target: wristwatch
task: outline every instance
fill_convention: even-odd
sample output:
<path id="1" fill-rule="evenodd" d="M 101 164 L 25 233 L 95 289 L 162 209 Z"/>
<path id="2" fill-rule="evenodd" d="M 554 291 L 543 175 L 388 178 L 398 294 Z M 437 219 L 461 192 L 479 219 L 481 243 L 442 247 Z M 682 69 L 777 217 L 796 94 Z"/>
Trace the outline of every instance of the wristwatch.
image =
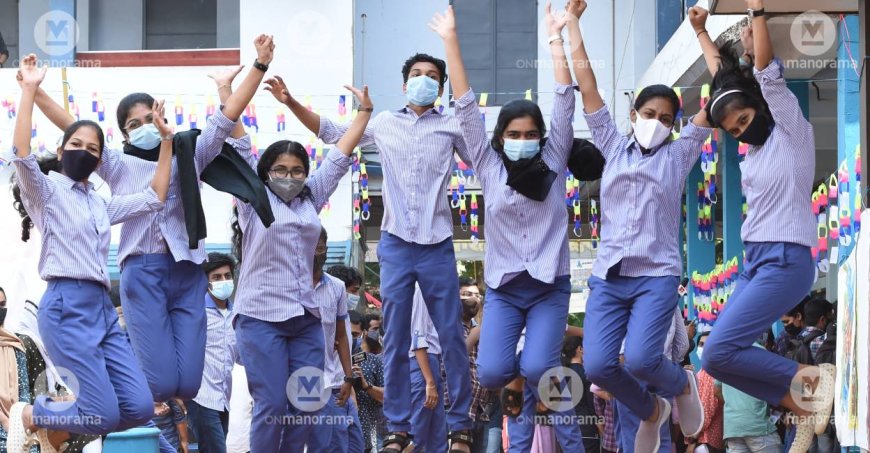
<path id="1" fill-rule="evenodd" d="M 751 9 L 747 9 L 747 13 L 750 19 L 753 19 L 757 17 L 764 17 L 765 15 L 765 10 L 766 9 L 763 8 L 756 10 Z"/>
<path id="2" fill-rule="evenodd" d="M 256 59 L 255 60 L 253 64 L 253 67 L 265 73 L 266 72 L 268 71 L 269 66 L 265 64 L 261 63 Z"/>
<path id="3" fill-rule="evenodd" d="M 344 382 L 347 383 L 351 383 L 351 385 L 354 381 L 354 378 L 349 376 L 345 376 L 343 379 Z"/>

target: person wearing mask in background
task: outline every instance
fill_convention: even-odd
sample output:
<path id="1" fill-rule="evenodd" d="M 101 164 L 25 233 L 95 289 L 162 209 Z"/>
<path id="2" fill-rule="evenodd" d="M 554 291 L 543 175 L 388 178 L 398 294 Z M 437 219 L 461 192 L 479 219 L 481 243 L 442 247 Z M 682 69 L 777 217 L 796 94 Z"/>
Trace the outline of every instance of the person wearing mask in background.
<path id="1" fill-rule="evenodd" d="M 726 384 L 722 384 L 722 395 L 724 399 L 724 431 L 723 436 L 729 453 L 783 453 L 782 441 L 778 433 L 775 421 L 771 419 L 771 413 L 769 405 L 764 401 L 757 399 Z M 764 348 L 762 338 L 754 342 L 754 347 Z"/>
<path id="2" fill-rule="evenodd" d="M 689 446 L 687 451 L 694 452 L 697 446 L 705 445 L 710 453 L 724 453 L 725 446 L 723 436 L 724 427 L 722 385 L 702 369 L 697 374 L 699 392 L 704 410 L 704 424 L 699 436 L 688 436 L 685 441 Z M 710 330 L 703 332 L 699 335 L 697 353 L 700 360 L 703 360 L 705 345 L 710 334 Z"/>
<path id="3" fill-rule="evenodd" d="M 232 309 L 231 297 L 234 291 L 235 261 L 230 255 L 212 252 L 208 256 L 208 260 L 201 265 L 209 284 L 205 299 L 207 326 L 205 357 L 205 365 L 199 391 L 195 398 L 187 402 L 187 410 L 188 422 L 197 440 L 198 450 L 203 453 L 226 453 L 226 438 L 228 433 L 229 413 L 232 385 L 232 371 L 235 363 L 240 361 L 234 333 L 230 320 Z"/>
<path id="4" fill-rule="evenodd" d="M 7 451 L 7 442 L 10 411 L 13 405 L 20 402 L 27 403 L 32 402 L 25 349 L 20 339 L 11 332 L 5 328 L 5 321 L 8 311 L 6 294 L 0 287 L 0 371 L 0 411 L 0 451 Z M 27 451 L 37 452 L 36 446 L 34 446 Z"/>
<path id="5" fill-rule="evenodd" d="M 810 299 L 808 295 L 801 303 L 791 309 L 779 319 L 784 328 L 776 338 L 776 353 L 782 356 L 786 356 L 791 347 L 791 342 L 800 334 L 804 327 L 803 316 L 803 307 Z"/>
<path id="6" fill-rule="evenodd" d="M 807 344 L 811 352 L 813 363 L 817 363 L 817 354 L 820 347 L 824 342 L 826 338 L 826 331 L 829 319 L 828 318 L 830 312 L 831 304 L 825 300 L 820 298 L 813 298 L 803 306 L 803 318 L 805 321 L 805 326 L 798 338 Z"/>
<path id="7" fill-rule="evenodd" d="M 474 340 L 474 344 L 471 348 L 468 341 L 473 332 L 479 338 L 479 326 L 476 318 L 481 308 L 481 293 L 476 281 L 464 276 L 459 278 L 460 284 L 459 298 L 463 309 L 462 316 L 463 328 L 469 356 L 469 363 L 471 375 L 472 399 L 469 415 L 474 423 L 472 453 L 486 453 L 490 439 L 488 433 L 492 418 L 495 414 L 496 392 L 483 387 L 479 380 L 476 360 L 478 352 L 477 344 L 478 340 Z"/>
<path id="8" fill-rule="evenodd" d="M 354 268 L 340 264 L 331 266 L 325 272 L 339 279 L 344 283 L 347 296 L 347 309 L 348 313 L 358 310 L 361 298 L 359 294 L 362 286 L 363 280 L 362 276 L 358 270 Z M 349 327 L 351 323 L 344 323 Z"/>
<path id="9" fill-rule="evenodd" d="M 374 331 L 383 334 L 383 329 L 381 328 L 382 320 L 381 316 L 379 312 L 370 313 L 365 316 L 365 329 L 370 332 Z"/>
<path id="10" fill-rule="evenodd" d="M 355 354 L 362 352 L 363 356 L 362 361 L 353 367 L 354 376 L 360 378 L 360 388 L 357 394 L 359 404 L 360 422 L 363 434 L 363 443 L 367 453 L 380 450 L 386 431 L 385 418 L 383 412 L 384 386 L 384 371 L 383 356 L 379 353 L 381 349 L 378 331 L 369 332 L 363 329 L 363 317 L 358 312 L 351 312 L 349 316 L 353 339 L 359 339 L 360 349 L 354 349 Z"/>
<path id="11" fill-rule="evenodd" d="M 47 351 L 57 366 L 67 369 L 79 382 L 75 401 L 57 401 L 41 395 L 33 406 L 20 401 L 11 406 L 5 428 L 8 433 L 8 449 L 17 453 L 29 442 L 37 440 L 43 453 L 53 453 L 71 432 L 98 436 L 148 423 L 153 413 L 153 405 L 147 381 L 117 323 L 117 316 L 107 293 L 111 287 L 107 263 L 112 225 L 162 210 L 169 190 L 172 152 L 172 131 L 164 121 L 163 101 L 154 103 L 149 110 L 160 133 L 159 157 L 150 183 L 139 192 L 105 198 L 97 194 L 89 178 L 102 161 L 106 139 L 99 125 L 90 121 L 76 121 L 65 129 L 58 155 L 62 171 L 43 174 L 31 150 L 32 119 L 35 99 L 47 69 L 37 67 L 37 57 L 32 53 L 23 60 L 17 76 L 22 92 L 13 140 L 14 160 L 21 203 L 42 235 L 42 243 L 39 273 L 48 286 L 40 304 L 38 324 L 40 332 L 52 332 L 44 338 Z M 49 439 L 48 430 L 64 433 Z"/>
<path id="12" fill-rule="evenodd" d="M 321 422 L 314 427 L 314 432 L 308 443 L 308 451 L 314 453 L 363 453 L 363 444 L 357 407 L 352 397 L 353 371 L 352 373 L 350 338 L 347 334 L 348 312 L 347 292 L 345 282 L 323 271 L 327 256 L 327 243 L 328 237 L 326 229 L 322 227 L 315 251 L 313 266 L 313 296 L 320 314 L 325 346 L 324 386 L 331 390 L 331 395 L 322 412 Z"/>

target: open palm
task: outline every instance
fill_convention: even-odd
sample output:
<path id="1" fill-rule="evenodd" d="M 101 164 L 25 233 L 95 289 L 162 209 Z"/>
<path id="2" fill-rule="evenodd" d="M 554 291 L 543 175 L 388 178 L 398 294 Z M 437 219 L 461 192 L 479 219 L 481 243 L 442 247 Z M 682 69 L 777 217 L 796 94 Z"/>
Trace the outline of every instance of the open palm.
<path id="1" fill-rule="evenodd" d="M 445 39 L 455 34 L 456 31 L 455 16 L 452 5 L 443 13 L 445 14 L 437 13 L 429 23 L 428 26 L 434 31 L 443 39 Z"/>

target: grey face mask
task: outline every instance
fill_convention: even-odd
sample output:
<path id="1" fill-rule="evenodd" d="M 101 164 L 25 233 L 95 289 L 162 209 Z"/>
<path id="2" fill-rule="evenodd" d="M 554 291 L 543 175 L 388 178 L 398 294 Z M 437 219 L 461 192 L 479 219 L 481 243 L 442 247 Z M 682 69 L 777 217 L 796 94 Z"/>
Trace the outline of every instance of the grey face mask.
<path id="1" fill-rule="evenodd" d="M 285 202 L 289 202 L 295 198 L 302 191 L 305 186 L 307 178 L 300 180 L 293 178 L 287 178 L 285 179 L 270 179 L 267 184 L 270 189 L 277 196 Z"/>

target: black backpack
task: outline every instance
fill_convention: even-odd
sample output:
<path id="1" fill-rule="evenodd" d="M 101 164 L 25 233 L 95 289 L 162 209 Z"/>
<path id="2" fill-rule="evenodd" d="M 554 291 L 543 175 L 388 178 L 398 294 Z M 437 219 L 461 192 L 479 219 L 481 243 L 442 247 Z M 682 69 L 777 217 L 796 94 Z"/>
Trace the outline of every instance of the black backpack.
<path id="1" fill-rule="evenodd" d="M 791 339 L 786 353 L 786 357 L 801 364 L 810 365 L 816 365 L 816 361 L 813 357 L 810 345 L 813 340 L 825 334 L 825 332 L 818 330 L 814 330 L 802 339 Z"/>

